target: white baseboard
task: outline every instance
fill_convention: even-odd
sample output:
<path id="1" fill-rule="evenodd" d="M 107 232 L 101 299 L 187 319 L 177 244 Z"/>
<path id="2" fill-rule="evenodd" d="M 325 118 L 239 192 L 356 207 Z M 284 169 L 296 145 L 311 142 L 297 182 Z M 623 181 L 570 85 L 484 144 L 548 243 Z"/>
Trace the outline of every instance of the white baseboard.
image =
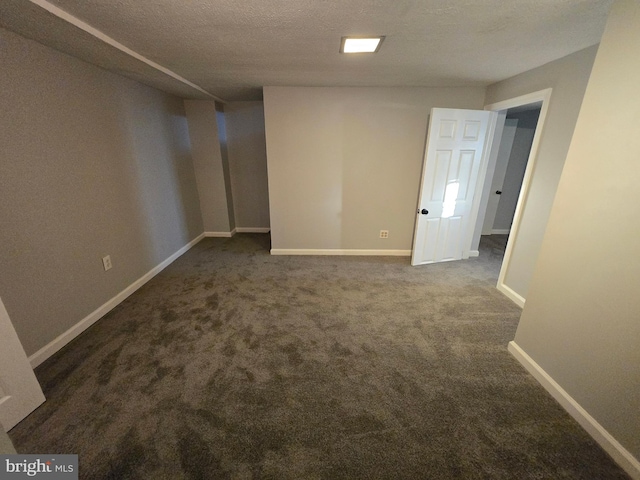
<path id="1" fill-rule="evenodd" d="M 479 250 L 473 250 L 469 251 L 469 257 L 478 257 L 479 255 Z"/>
<path id="2" fill-rule="evenodd" d="M 491 234 L 508 234 L 510 233 L 510 229 L 492 229 L 491 232 Z"/>
<path id="3" fill-rule="evenodd" d="M 517 293 L 509 287 L 503 283 L 498 283 L 496 286 L 497 290 L 498 290 L 519 306 L 519 307 L 524 308 L 525 303 L 526 299 Z"/>
<path id="4" fill-rule="evenodd" d="M 235 231 L 238 233 L 268 233 L 270 232 L 270 228 L 268 227 L 236 227 Z"/>
<path id="5" fill-rule="evenodd" d="M 204 235 L 205 237 L 220 238 L 228 238 L 232 237 L 237 233 L 270 233 L 270 227 L 235 227 L 232 231 L 228 232 L 205 232 Z"/>
<path id="6" fill-rule="evenodd" d="M 271 249 L 271 255 L 310 255 L 333 256 L 411 256 L 411 250 L 368 250 L 346 249 Z"/>
<path id="7" fill-rule="evenodd" d="M 229 238 L 234 236 L 237 230 L 238 229 L 233 229 L 232 231 L 228 232 L 204 232 L 204 237 L 217 238 Z"/>
<path id="8" fill-rule="evenodd" d="M 512 340 L 507 347 L 509 351 L 525 368 L 591 436 L 633 479 L 640 480 L 640 462 L 627 450 L 601 425 L 519 346 Z"/>
<path id="9" fill-rule="evenodd" d="M 30 356 L 29 361 L 32 367 L 35 368 L 54 354 L 87 329 L 141 287 L 154 277 L 170 264 L 204 238 L 205 234 L 201 234 L 144 275 L 77 323 L 75 325 Z"/>

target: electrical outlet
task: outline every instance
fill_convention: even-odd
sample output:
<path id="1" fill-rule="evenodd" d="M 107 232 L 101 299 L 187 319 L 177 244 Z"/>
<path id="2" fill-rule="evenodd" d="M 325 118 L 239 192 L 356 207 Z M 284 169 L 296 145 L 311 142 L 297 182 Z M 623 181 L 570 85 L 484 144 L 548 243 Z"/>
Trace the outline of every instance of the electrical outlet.
<path id="1" fill-rule="evenodd" d="M 389 231 L 387 230 L 380 230 L 380 234 L 379 238 L 381 238 L 385 239 L 389 237 Z"/>
<path id="2" fill-rule="evenodd" d="M 111 260 L 110 255 L 108 255 L 104 257 L 103 256 L 102 260 L 105 272 L 111 269 L 112 268 L 112 264 Z"/>

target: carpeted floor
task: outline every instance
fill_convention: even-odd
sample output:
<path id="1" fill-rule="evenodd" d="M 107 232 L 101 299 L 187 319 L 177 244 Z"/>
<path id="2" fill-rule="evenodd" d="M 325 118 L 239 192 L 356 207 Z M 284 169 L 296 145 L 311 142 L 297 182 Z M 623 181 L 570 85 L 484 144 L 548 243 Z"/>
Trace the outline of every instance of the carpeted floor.
<path id="1" fill-rule="evenodd" d="M 494 235 L 481 236 L 482 246 L 485 252 L 491 252 L 497 260 L 500 255 L 504 256 L 509 235 L 505 234 L 492 234 Z"/>
<path id="2" fill-rule="evenodd" d="M 465 261 L 411 268 L 406 257 L 270 257 L 269 235 L 241 234 L 231 239 L 205 239 L 36 371 L 48 401 L 9 433 L 19 453 L 79 453 L 81 478 L 86 479 L 538 479 L 617 479 L 628 478 L 507 352 L 507 343 L 514 338 L 520 310 L 495 289 L 502 253 L 483 238 L 480 257 Z"/>

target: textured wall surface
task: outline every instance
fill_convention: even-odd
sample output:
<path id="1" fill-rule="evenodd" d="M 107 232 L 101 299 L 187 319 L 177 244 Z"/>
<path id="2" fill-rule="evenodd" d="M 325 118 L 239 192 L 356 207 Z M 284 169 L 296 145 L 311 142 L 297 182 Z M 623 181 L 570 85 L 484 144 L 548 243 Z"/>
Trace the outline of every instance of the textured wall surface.
<path id="1" fill-rule="evenodd" d="M 179 99 L 77 60 L 4 30 L 0 30 L 0 86 L 0 246 L 0 293 L 26 352 L 30 355 L 54 339 L 179 249 L 203 231 L 183 102 Z M 111 254 L 113 269 L 105 273 L 100 259 Z"/>

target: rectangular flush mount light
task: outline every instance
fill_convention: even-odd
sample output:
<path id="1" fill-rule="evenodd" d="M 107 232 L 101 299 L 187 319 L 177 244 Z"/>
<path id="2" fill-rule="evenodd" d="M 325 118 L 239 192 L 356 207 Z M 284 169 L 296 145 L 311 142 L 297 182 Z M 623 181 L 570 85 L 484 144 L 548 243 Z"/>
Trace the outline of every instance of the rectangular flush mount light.
<path id="1" fill-rule="evenodd" d="M 385 36 L 380 36 L 378 37 L 342 37 L 340 53 L 374 53 L 378 51 Z"/>

